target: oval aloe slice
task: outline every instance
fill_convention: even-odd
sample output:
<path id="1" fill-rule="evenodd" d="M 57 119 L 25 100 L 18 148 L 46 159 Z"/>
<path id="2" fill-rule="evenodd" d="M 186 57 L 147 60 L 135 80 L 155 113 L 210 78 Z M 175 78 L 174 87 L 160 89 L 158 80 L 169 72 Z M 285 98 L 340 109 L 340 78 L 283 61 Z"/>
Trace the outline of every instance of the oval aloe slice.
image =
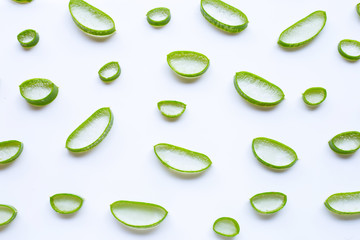
<path id="1" fill-rule="evenodd" d="M 259 137 L 254 139 L 252 143 L 252 149 L 255 156 L 261 163 L 268 167 L 276 169 L 285 169 L 290 167 L 295 164 L 298 159 L 295 151 L 291 148 L 275 140 L 263 137 Z"/>
<path id="2" fill-rule="evenodd" d="M 340 41 L 338 45 L 338 50 L 341 55 L 346 59 L 348 60 L 355 61 L 360 59 L 360 42 L 355 40 L 343 39 L 345 40 Z"/>
<path id="3" fill-rule="evenodd" d="M 168 144 L 164 143 L 161 143 L 154 146 L 154 151 L 156 155 L 163 164 L 167 167 L 173 170 L 184 173 L 198 173 L 203 171 L 210 167 L 212 163 L 210 159 L 204 154 L 188 150 L 183 148 Z"/>
<path id="4" fill-rule="evenodd" d="M 59 193 L 61 194 L 56 194 L 50 197 L 50 203 L 52 208 L 57 212 L 61 214 L 70 214 L 76 212 L 81 208 L 83 203 L 83 199 L 77 195 L 65 193 Z"/>
<path id="5" fill-rule="evenodd" d="M 259 76 L 256 75 L 249 72 L 241 71 L 243 72 L 237 72 L 234 78 L 234 84 L 237 91 L 244 99 L 253 104 L 260 106 L 274 106 L 280 103 L 284 98 L 284 94 L 282 90 L 277 86 Z"/>
<path id="6" fill-rule="evenodd" d="M 203 54 L 191 51 L 176 51 L 169 53 L 167 56 L 167 60 L 168 64 L 173 71 L 179 75 L 183 77 L 192 78 L 197 77 L 205 73 L 209 66 L 209 59 L 204 55 Z"/>
<path id="7" fill-rule="evenodd" d="M 0 226 L 3 226 L 8 224 L 13 221 L 17 214 L 17 210 L 14 207 L 7 205 L 0 204 Z"/>
<path id="8" fill-rule="evenodd" d="M 113 115 L 110 108 L 101 108 L 96 111 L 77 128 L 73 131 L 67 139 L 66 144 L 67 149 L 73 152 L 81 152 L 89 150 L 99 144 L 106 136 L 110 130 L 112 126 L 113 122 Z"/>
<path id="9" fill-rule="evenodd" d="M 120 66 L 118 62 L 110 62 L 101 67 L 101 68 L 98 72 L 100 79 L 106 82 L 112 81 L 116 79 L 120 76 L 121 72 L 121 70 Z"/>
<path id="10" fill-rule="evenodd" d="M 349 154 L 353 153 L 359 149 L 360 147 L 360 132 L 354 131 L 347 131 L 349 132 L 344 132 L 339 134 L 335 136 L 329 141 L 329 145 L 332 150 L 337 153 L 342 154 Z"/>
<path id="11" fill-rule="evenodd" d="M 21 45 L 21 46 L 26 47 L 26 48 L 36 46 L 39 41 L 39 35 L 35 30 L 31 29 L 27 29 L 18 34 L 17 37 L 18 40 Z"/>
<path id="12" fill-rule="evenodd" d="M 314 106 L 318 105 L 324 101 L 326 99 L 327 95 L 326 89 L 319 87 L 314 87 L 306 90 L 303 94 L 303 100 L 307 105 Z"/>
<path id="13" fill-rule="evenodd" d="M 166 217 L 168 213 L 166 209 L 161 206 L 155 204 L 142 202 L 129 201 L 121 200 L 122 201 L 117 201 L 111 204 L 110 207 L 111 212 L 116 219 L 125 225 L 130 227 L 137 228 L 149 228 L 154 227 L 161 223 Z"/>
<path id="14" fill-rule="evenodd" d="M 169 118 L 176 118 L 182 115 L 184 112 L 186 108 L 186 104 L 183 103 L 178 101 L 168 100 L 164 100 L 166 101 L 162 101 L 158 102 L 158 108 L 162 115 L 163 115 Z"/>
<path id="15" fill-rule="evenodd" d="M 278 192 L 263 192 L 265 193 L 260 193 L 253 196 L 250 200 L 250 202 L 253 208 L 258 212 L 264 214 L 271 214 L 277 212 L 282 209 L 285 205 L 287 201 L 287 197 L 285 194 Z"/>
<path id="16" fill-rule="evenodd" d="M 50 103 L 57 97 L 58 93 L 58 88 L 54 83 L 47 79 L 38 78 L 34 78 L 23 82 L 19 87 L 20 87 L 20 92 L 26 101 L 34 105 L 41 106 L 46 105 Z"/>
<path id="17" fill-rule="evenodd" d="M 106 36 L 111 34 L 115 32 L 115 24 L 113 20 L 110 16 L 93 6 L 82 0 L 70 0 L 69 7 L 70 13 L 76 25 L 83 31 L 91 35 L 98 36 Z"/>
<path id="18" fill-rule="evenodd" d="M 21 142 L 14 140 L 10 140 L 8 141 L 0 142 L 0 165 L 3 164 L 9 163 L 17 159 L 20 155 L 23 149 L 23 145 Z"/>
<path id="19" fill-rule="evenodd" d="M 321 31 L 324 27 L 327 19 L 326 12 L 322 11 L 315 11 L 306 17 L 297 22 L 282 32 L 277 43 L 283 47 L 298 47 L 303 45 L 309 42 L 317 36 Z"/>
<path id="20" fill-rule="evenodd" d="M 234 33 L 240 32 L 246 28 L 248 24 L 248 20 L 246 15 L 238 9 L 219 0 L 201 0 L 201 6 L 200 10 L 205 19 L 215 26 L 227 32 Z"/>
<path id="21" fill-rule="evenodd" d="M 348 192 L 346 193 L 338 193 L 334 194 L 327 198 L 324 204 L 329 210 L 335 213 L 344 215 L 355 214 L 360 214 L 360 192 Z"/>
<path id="22" fill-rule="evenodd" d="M 156 8 L 149 11 L 146 16 L 147 16 L 147 20 L 149 24 L 156 27 L 160 27 L 165 25 L 170 21 L 171 17 L 170 11 L 168 8 L 162 7 L 158 7 L 160 8 Z"/>
<path id="23" fill-rule="evenodd" d="M 228 217 L 223 217 L 216 220 L 213 225 L 213 229 L 217 234 L 228 237 L 233 237 L 239 234 L 240 230 L 240 227 L 238 223 L 235 219 Z"/>

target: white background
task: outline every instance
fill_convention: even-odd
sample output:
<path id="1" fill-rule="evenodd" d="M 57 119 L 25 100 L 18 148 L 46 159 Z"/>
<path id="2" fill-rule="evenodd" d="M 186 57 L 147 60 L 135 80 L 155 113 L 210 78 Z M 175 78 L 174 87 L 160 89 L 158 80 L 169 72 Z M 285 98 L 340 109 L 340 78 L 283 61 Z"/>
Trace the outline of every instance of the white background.
<path id="1" fill-rule="evenodd" d="M 222 32 L 207 22 L 200 13 L 200 0 L 161 1 L 157 0 L 91 0 L 87 1 L 112 16 L 116 24 L 116 34 L 104 41 L 97 41 L 82 33 L 73 22 L 68 10 L 68 0 L 36 0 L 28 4 L 18 4 L 9 0 L 1 0 L 0 5 L 1 42 L 0 47 L 0 140 L 18 139 L 24 143 L 24 152 L 14 163 L 0 169 L 0 203 L 14 205 L 18 210 L 18 216 L 11 224 L 0 229 L 0 239 L 8 240 L 23 239 L 173 239 L 221 239 L 212 231 L 212 224 L 218 217 L 227 216 L 237 219 L 242 230 L 236 239 L 333 239 L 360 240 L 360 218 L 344 218 L 333 215 L 324 206 L 323 201 L 334 192 L 360 191 L 359 152 L 346 159 L 330 151 L 327 141 L 342 131 L 360 130 L 359 64 L 346 61 L 337 52 L 337 42 L 346 38 L 360 40 L 360 19 L 355 10 L 356 1 L 310 0 L 297 1 L 275 0 L 227 0 L 230 4 L 242 10 L 249 18 L 249 25 L 243 32 L 233 35 Z M 103 142 L 93 150 L 83 155 L 72 155 L 65 147 L 65 139 L 78 125 L 99 108 L 107 106 L 111 108 L 115 117 L 113 128 Z M 142 232 L 127 229 L 114 219 L 109 210 L 110 203 L 121 199 L 157 203 L 169 210 L 167 218 L 155 230 Z M 182 177 L 172 173 L 158 161 L 152 147 L 161 141 L 207 154 L 214 163 L 204 174 L 197 177 Z M 285 100 L 272 110 L 261 110 L 249 104 L 239 96 L 233 85 L 233 77 L 237 71 L 250 71 L 280 86 L 285 94 Z M 315 10 L 326 10 L 328 18 L 325 28 L 310 45 L 295 51 L 287 51 L 277 45 L 277 38 L 284 29 Z M 261 136 L 272 138 L 287 144 L 297 152 L 299 159 L 294 166 L 284 172 L 275 172 L 263 167 L 251 153 L 251 139 Z M 166 54 L 176 50 L 190 50 L 204 53 L 211 61 L 208 71 L 196 81 L 189 83 L 174 75 L 166 63 Z M 36 77 L 48 78 L 60 87 L 56 101 L 42 108 L 32 107 L 21 97 L 18 86 L 24 81 Z M 288 202 L 284 209 L 270 217 L 259 216 L 250 206 L 249 197 L 264 191 L 281 191 L 288 195 Z M 63 192 L 78 194 L 86 199 L 82 209 L 72 217 L 63 217 L 53 211 L 49 203 L 49 196 Z M 157 110 L 157 102 L 166 99 L 180 100 L 187 104 L 187 111 L 176 121 L 167 121 Z M 300 96 L 307 88 L 315 86 L 326 87 L 329 96 L 320 107 L 313 109 L 306 107 Z M 162 6 L 169 7 L 172 17 L 168 25 L 156 30 L 148 24 L 145 16 L 148 10 Z M 104 84 L 97 76 L 98 69 L 109 61 L 119 61 L 122 70 L 121 76 L 111 84 Z M 33 49 L 24 50 L 16 40 L 17 33 L 29 28 L 37 29 L 41 40 Z"/>

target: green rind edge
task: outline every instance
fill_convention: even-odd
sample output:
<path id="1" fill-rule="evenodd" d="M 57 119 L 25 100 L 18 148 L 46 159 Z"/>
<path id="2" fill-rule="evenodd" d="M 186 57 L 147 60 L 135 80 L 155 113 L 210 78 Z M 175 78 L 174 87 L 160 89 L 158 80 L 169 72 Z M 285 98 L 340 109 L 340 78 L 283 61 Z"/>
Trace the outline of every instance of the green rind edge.
<path id="1" fill-rule="evenodd" d="M 341 154 L 351 154 L 357 151 L 360 147 L 360 144 L 356 149 L 348 150 L 347 151 L 337 148 L 333 142 L 334 139 L 339 136 L 342 135 L 348 134 L 355 133 L 360 135 L 360 132 L 356 131 L 346 131 L 348 132 L 343 132 L 336 135 L 328 142 L 331 149 L 335 152 Z"/>
<path id="2" fill-rule="evenodd" d="M 338 50 L 341 56 L 348 60 L 352 61 L 356 61 L 360 59 L 360 55 L 356 56 L 349 55 L 342 50 L 341 45 L 344 41 L 357 43 L 360 47 L 360 42 L 355 40 L 347 39 L 343 39 L 345 40 L 341 40 L 338 45 Z"/>
<path id="3" fill-rule="evenodd" d="M 325 100 L 327 96 L 327 92 L 325 88 L 319 87 L 311 87 L 313 88 L 308 88 L 303 94 L 302 96 L 303 100 L 307 105 L 312 106 L 316 106 L 320 104 L 325 101 Z M 321 90 L 324 94 L 324 96 L 322 100 L 316 103 L 311 103 L 307 100 L 305 96 L 307 92 L 308 92 L 314 90 Z"/>
<path id="4" fill-rule="evenodd" d="M 15 155 L 14 155 L 8 159 L 3 161 L 0 161 L 0 165 L 2 164 L 6 164 L 12 162 L 18 158 L 22 152 L 23 150 L 23 143 L 19 141 L 15 140 L 8 140 L 10 141 L 6 141 L 0 142 L 0 145 L 3 144 L 11 143 L 15 143 L 19 144 L 19 148 Z"/>
<path id="5" fill-rule="evenodd" d="M 11 217 L 5 222 L 4 223 L 0 223 L 0 226 L 4 226 L 10 223 L 14 220 L 17 215 L 17 209 L 14 207 L 9 205 L 1 204 L 0 203 L 0 207 L 5 207 L 11 209 L 13 213 Z"/>
<path id="6" fill-rule="evenodd" d="M 240 230 L 240 227 L 238 223 L 235 219 L 228 217 L 223 217 L 219 218 L 214 222 L 213 227 L 214 232 L 215 232 L 220 235 L 222 236 L 229 237 L 233 237 L 239 234 Z M 216 231 L 215 227 L 218 222 L 224 220 L 230 220 L 235 225 L 236 231 L 235 233 L 230 235 L 224 234 L 220 232 Z"/>
<path id="7" fill-rule="evenodd" d="M 54 211 L 55 211 L 61 214 L 69 214 L 77 212 L 82 206 L 83 204 L 84 199 L 79 196 L 74 194 L 64 193 L 58 193 L 60 194 L 56 194 L 50 197 L 50 204 Z M 56 207 L 56 205 L 54 203 L 54 199 L 59 196 L 70 196 L 75 198 L 79 200 L 80 203 L 78 207 L 75 209 L 71 211 L 62 211 Z"/>
<path id="8" fill-rule="evenodd" d="M 163 101 L 159 101 L 157 104 L 158 108 L 162 115 L 164 115 L 166 117 L 171 118 L 175 118 L 179 117 L 183 114 L 186 109 L 186 104 L 178 101 L 172 100 L 165 100 Z M 164 103 L 171 103 L 171 104 L 173 103 L 179 105 L 180 105 L 184 108 L 183 109 L 179 114 L 174 115 L 170 115 L 166 114 L 162 111 L 161 110 L 161 105 Z"/>
<path id="9" fill-rule="evenodd" d="M 21 32 L 17 35 L 17 38 L 22 47 L 28 48 L 36 46 L 39 41 L 39 36 L 38 32 L 34 31 L 36 30 L 30 29 L 26 29 L 28 30 L 25 30 Z M 31 41 L 27 43 L 22 42 L 20 39 L 20 35 L 25 34 L 28 32 L 34 32 L 35 34 L 35 36 L 32 41 Z"/>
<path id="10" fill-rule="evenodd" d="M 169 22 L 171 19 L 171 14 L 169 9 L 164 7 L 157 7 L 159 8 L 155 8 L 151 10 L 146 14 L 148 23 L 153 26 L 159 27 L 164 26 L 169 23 Z M 149 16 L 152 11 L 160 10 L 161 9 L 166 11 L 168 15 L 166 19 L 159 21 L 152 20 Z"/>
<path id="11" fill-rule="evenodd" d="M 356 10 L 359 16 L 360 14 L 360 4 L 359 2 L 356 6 Z"/>
<path id="12" fill-rule="evenodd" d="M 107 82 L 113 81 L 117 79 L 120 76 L 121 72 L 121 68 L 118 62 L 117 62 L 114 61 L 110 62 L 101 67 L 99 71 L 98 70 L 98 74 L 101 80 Z M 116 64 L 117 68 L 117 72 L 114 75 L 107 78 L 102 76 L 101 73 L 105 67 L 106 68 L 109 64 L 110 65 L 112 64 Z"/>
<path id="13" fill-rule="evenodd" d="M 265 193 L 261 193 L 257 194 L 250 198 L 250 203 L 253 208 L 258 212 L 262 214 L 272 214 L 277 212 L 281 210 L 286 205 L 287 201 L 287 195 L 283 193 L 279 192 L 263 192 Z M 271 211 L 262 211 L 255 207 L 255 205 L 253 203 L 253 199 L 259 196 L 263 196 L 264 195 L 280 195 L 284 197 L 284 200 L 280 207 L 275 209 Z"/>
<path id="14" fill-rule="evenodd" d="M 353 192 L 337 193 L 333 194 L 326 199 L 324 203 L 324 204 L 328 210 L 329 210 L 334 213 L 342 215 L 351 215 L 360 214 L 360 211 L 354 212 L 345 212 L 339 211 L 331 207 L 328 202 L 331 197 L 338 195 L 343 195 L 356 194 L 360 193 L 360 191 L 356 191 L 358 192 Z"/>
<path id="15" fill-rule="evenodd" d="M 210 64 L 210 60 L 203 54 L 197 52 L 191 51 L 173 51 L 167 55 L 167 62 L 170 67 L 174 72 L 180 76 L 188 78 L 195 78 L 200 76 L 206 72 Z M 178 53 L 185 54 L 192 54 L 199 55 L 205 58 L 207 62 L 207 64 L 205 68 L 201 71 L 197 73 L 191 74 L 185 74 L 177 71 L 171 66 L 170 62 L 171 56 L 175 54 L 180 54 Z"/>
<path id="16" fill-rule="evenodd" d="M 55 100 L 58 94 L 58 87 L 51 81 L 47 79 L 41 78 L 34 78 L 25 81 L 19 86 L 21 95 L 27 102 L 37 106 L 43 106 L 48 104 Z M 36 81 L 40 81 L 47 82 L 51 84 L 52 88 L 51 92 L 44 98 L 36 100 L 33 100 L 28 98 L 23 94 L 22 87 L 30 83 L 34 82 Z"/>

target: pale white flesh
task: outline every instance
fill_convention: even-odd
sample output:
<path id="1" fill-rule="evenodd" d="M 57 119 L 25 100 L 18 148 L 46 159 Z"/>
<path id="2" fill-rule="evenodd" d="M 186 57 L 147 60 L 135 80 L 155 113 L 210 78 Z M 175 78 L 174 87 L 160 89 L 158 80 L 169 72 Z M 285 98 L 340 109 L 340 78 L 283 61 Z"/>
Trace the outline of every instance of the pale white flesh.
<path id="1" fill-rule="evenodd" d="M 162 21 L 166 19 L 169 15 L 164 11 L 158 10 L 156 11 L 152 11 L 148 16 L 151 20 L 156 21 Z"/>
<path id="2" fill-rule="evenodd" d="M 305 97 L 308 102 L 312 104 L 316 104 L 320 102 L 324 99 L 325 95 L 326 94 L 322 91 L 313 91 L 306 93 L 304 97 Z"/>
<path id="3" fill-rule="evenodd" d="M 169 61 L 170 65 L 174 68 L 176 72 L 187 75 L 196 74 L 203 71 L 206 67 L 207 66 L 207 62 L 193 56 L 194 55 L 190 55 L 188 56 L 176 56 L 170 59 Z"/>
<path id="4" fill-rule="evenodd" d="M 24 43 L 28 43 L 34 40 L 35 36 L 35 34 L 29 33 L 25 33 L 27 34 L 22 34 L 19 39 L 20 41 Z"/>
<path id="5" fill-rule="evenodd" d="M 328 204 L 334 209 L 340 212 L 349 212 L 347 213 L 356 212 L 360 212 L 360 193 L 356 193 L 352 194 L 344 194 L 346 195 L 341 194 L 330 197 L 327 201 Z"/>
<path id="6" fill-rule="evenodd" d="M 56 208 L 62 212 L 72 212 L 77 209 L 81 205 L 81 201 L 77 198 L 72 196 L 66 195 L 59 195 L 53 198 L 53 203 Z"/>
<path id="7" fill-rule="evenodd" d="M 272 194 L 265 194 L 256 197 L 252 199 L 252 202 L 255 208 L 262 212 L 270 212 L 274 211 L 282 206 L 284 202 L 284 196 Z"/>
<path id="8" fill-rule="evenodd" d="M 42 82 L 36 82 L 36 83 L 32 85 L 28 85 L 22 88 L 23 94 L 26 98 L 33 100 L 37 100 L 42 99 L 46 97 L 51 93 L 52 89 L 52 85 L 48 84 L 50 83 Z"/>
<path id="9" fill-rule="evenodd" d="M 11 219 L 11 216 L 12 218 L 14 212 L 10 208 L 2 206 L 0 206 L 0 224 L 2 224 L 6 222 Z"/>
<path id="10" fill-rule="evenodd" d="M 295 159 L 296 161 L 296 157 L 293 153 L 283 146 L 277 144 L 266 140 L 256 140 L 254 143 L 254 149 L 257 155 L 264 161 L 272 165 L 279 166 L 279 167 L 284 166 L 291 164 Z"/>
<path id="11" fill-rule="evenodd" d="M 119 70 L 118 66 L 115 64 L 109 64 L 109 65 L 102 69 L 101 69 L 100 73 L 102 77 L 107 78 L 114 76 Z"/>
<path id="12" fill-rule="evenodd" d="M 332 141 L 335 146 L 339 149 L 346 151 L 349 151 L 358 148 L 360 144 L 360 135 L 358 134 L 345 134 L 334 138 Z"/>
<path id="13" fill-rule="evenodd" d="M 11 145 L 13 146 L 7 146 L 1 147 L 0 145 L 0 162 L 4 161 L 14 156 L 19 150 L 19 146 Z"/>
<path id="14" fill-rule="evenodd" d="M 100 31 L 108 30 L 114 28 L 114 23 L 108 18 L 100 15 L 96 13 L 94 9 L 80 4 L 74 3 L 70 5 L 71 12 L 74 18 L 82 25 L 88 28 L 93 30 Z"/>
<path id="15" fill-rule="evenodd" d="M 202 4 L 204 10 L 212 17 L 218 21 L 231 26 L 237 26 L 246 23 L 246 19 L 236 11 L 232 10 L 234 9 L 227 8 L 223 6 L 216 1 L 203 1 Z"/>
<path id="16" fill-rule="evenodd" d="M 185 107 L 178 104 L 170 103 L 162 103 L 160 106 L 160 111 L 166 115 L 172 116 L 176 116 L 182 113 Z"/>
<path id="17" fill-rule="evenodd" d="M 214 228 L 216 231 L 225 235 L 232 235 L 236 234 L 238 230 L 235 225 L 232 221 L 227 219 L 223 219 L 223 220 L 218 221 L 214 227 Z"/>
<path id="18" fill-rule="evenodd" d="M 356 57 L 360 55 L 360 45 L 359 43 L 357 44 L 353 42 L 349 41 L 343 41 L 342 43 L 341 41 L 341 46 L 340 46 L 343 52 L 350 56 L 352 56 Z"/>

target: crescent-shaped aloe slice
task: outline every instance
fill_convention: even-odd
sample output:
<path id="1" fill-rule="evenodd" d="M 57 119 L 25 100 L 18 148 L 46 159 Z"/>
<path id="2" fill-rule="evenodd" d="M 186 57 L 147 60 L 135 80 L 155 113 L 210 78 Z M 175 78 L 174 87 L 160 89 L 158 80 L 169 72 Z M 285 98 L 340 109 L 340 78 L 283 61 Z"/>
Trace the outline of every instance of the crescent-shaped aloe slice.
<path id="1" fill-rule="evenodd" d="M 39 41 L 39 35 L 35 30 L 31 29 L 27 29 L 18 34 L 17 37 L 18 40 L 21 45 L 21 46 L 26 47 L 26 48 L 36 46 Z"/>
<path id="2" fill-rule="evenodd" d="M 47 79 L 39 78 L 35 78 L 23 82 L 19 87 L 20 87 L 20 92 L 26 101 L 34 105 L 41 106 L 46 105 L 50 103 L 57 97 L 58 93 L 58 88 L 54 83 Z"/>
<path id="3" fill-rule="evenodd" d="M 178 101 L 169 100 L 166 100 L 158 102 L 158 108 L 162 115 L 163 115 L 169 118 L 176 118 L 182 115 L 184 112 L 186 108 L 186 104 L 183 103 Z"/>
<path id="4" fill-rule="evenodd" d="M 284 98 L 284 94 L 282 90 L 277 86 L 261 77 L 249 72 L 241 71 L 243 72 L 237 72 L 234 78 L 234 83 L 235 87 L 238 92 L 244 99 L 253 104 L 260 106 L 273 106 L 279 104 Z"/>
<path id="5" fill-rule="evenodd" d="M 101 68 L 98 72 L 100 79 L 106 82 L 112 81 L 116 79 L 120 76 L 121 72 L 121 70 L 120 66 L 118 62 L 110 62 L 101 67 Z"/>
<path id="6" fill-rule="evenodd" d="M 101 108 L 96 111 L 77 128 L 73 131 L 67 139 L 66 144 L 67 149 L 73 152 L 81 152 L 89 150 L 99 144 L 106 136 L 110 130 L 112 126 L 113 122 L 113 115 L 110 108 Z"/>
<path id="7" fill-rule="evenodd" d="M 326 12 L 322 11 L 315 11 L 309 15 L 294 24 L 282 32 L 277 43 L 283 47 L 298 47 L 303 45 L 309 42 L 317 36 L 321 32 L 325 25 L 327 19 Z"/>
<path id="8" fill-rule="evenodd" d="M 258 212 L 264 214 L 271 214 L 277 212 L 282 209 L 285 205 L 287 201 L 287 196 L 284 194 L 280 192 L 263 192 L 265 193 L 260 193 L 253 196 L 250 200 L 250 202 L 253 208 Z"/>
<path id="9" fill-rule="evenodd" d="M 344 132 L 339 134 L 335 136 L 329 141 L 329 145 L 332 150 L 337 153 L 342 154 L 349 154 L 353 153 L 359 149 L 360 147 L 360 132 L 354 131 L 347 131 L 349 132 Z"/>
<path id="10" fill-rule="evenodd" d="M 326 98 L 327 96 L 327 90 L 321 87 L 314 87 L 306 90 L 303 94 L 303 100 L 307 105 L 314 106 L 321 104 Z"/>
<path id="11" fill-rule="evenodd" d="M 0 204 L 0 226 L 3 226 L 8 224 L 14 220 L 17 214 L 17 210 L 13 207 L 9 205 L 6 205 Z"/>
<path id="12" fill-rule="evenodd" d="M 338 50 L 341 55 L 342 56 L 346 59 L 348 60 L 355 61 L 360 59 L 360 42 L 355 40 L 343 39 L 345 40 L 340 41 L 338 45 Z"/>
<path id="13" fill-rule="evenodd" d="M 162 7 L 158 7 L 160 8 L 156 8 L 149 11 L 146 16 L 147 16 L 147 20 L 149 24 L 156 27 L 160 27 L 165 25 L 170 21 L 171 17 L 170 11 L 168 8 Z"/>
<path id="14" fill-rule="evenodd" d="M 228 217 L 223 217 L 216 220 L 213 225 L 213 229 L 217 234 L 228 237 L 233 237 L 239 234 L 240 230 L 240 227 L 238 223 L 235 219 Z"/>
<path id="15" fill-rule="evenodd" d="M 110 207 L 111 212 L 116 219 L 125 225 L 130 227 L 142 229 L 155 227 L 163 221 L 166 217 L 168 213 L 166 209 L 161 206 L 155 204 L 142 202 L 129 201 L 121 200 L 122 201 L 117 201 L 111 204 Z"/>
<path id="16" fill-rule="evenodd" d="M 246 28 L 248 24 L 248 20 L 246 15 L 238 9 L 219 0 L 201 0 L 201 6 L 200 10 L 205 19 L 215 26 L 227 32 L 234 33 L 240 32 Z"/>
<path id="17" fill-rule="evenodd" d="M 286 145 L 275 140 L 263 137 L 259 137 L 254 139 L 252 143 L 252 149 L 255 156 L 261 163 L 268 167 L 276 169 L 285 169 L 290 167 L 295 164 L 298 159 L 296 154 L 294 150 Z"/>
<path id="18" fill-rule="evenodd" d="M 331 211 L 338 214 L 345 215 L 356 214 L 360 214 L 360 192 L 347 192 L 345 193 L 338 193 L 334 194 L 327 198 L 325 202 L 324 203 L 327 208 Z"/>
<path id="19" fill-rule="evenodd" d="M 198 173 L 203 171 L 210 167 L 212 163 L 210 159 L 204 154 L 188 150 L 183 148 L 168 144 L 164 143 L 161 143 L 154 146 L 154 151 L 156 155 L 163 164 L 167 167 L 173 170 L 184 173 Z"/>
<path id="20" fill-rule="evenodd" d="M 106 36 L 115 33 L 115 24 L 113 20 L 110 16 L 93 6 L 82 0 L 70 0 L 69 5 L 69 9 L 72 17 L 76 25 L 82 30 L 86 33 L 96 36 Z"/>
<path id="21" fill-rule="evenodd" d="M 52 208 L 57 212 L 61 214 L 70 214 L 76 212 L 81 208 L 83 203 L 83 199 L 77 195 L 65 193 L 59 193 L 61 194 L 56 194 L 50 197 L 50 203 Z"/>
<path id="22" fill-rule="evenodd" d="M 23 144 L 20 142 L 16 140 L 10 140 L 8 141 L 0 142 L 0 165 L 3 164 L 9 163 L 17 159 L 20 155 L 23 149 Z"/>
<path id="23" fill-rule="evenodd" d="M 200 53 L 191 51 L 176 51 L 169 53 L 167 56 L 167 60 L 168 64 L 173 71 L 179 75 L 183 77 L 192 78 L 197 77 L 205 73 L 209 66 L 209 59 L 204 55 Z"/>

